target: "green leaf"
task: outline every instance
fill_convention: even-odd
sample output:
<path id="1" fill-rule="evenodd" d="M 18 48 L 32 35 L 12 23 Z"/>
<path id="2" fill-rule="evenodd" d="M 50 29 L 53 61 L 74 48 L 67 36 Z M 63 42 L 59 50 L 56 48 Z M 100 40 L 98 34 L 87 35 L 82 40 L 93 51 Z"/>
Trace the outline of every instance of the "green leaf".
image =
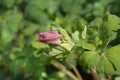
<path id="1" fill-rule="evenodd" d="M 80 21 L 82 20 L 76 20 L 76 18 L 75 19 L 74 15 L 69 15 L 65 18 L 65 22 L 67 22 L 68 22 L 66 26 L 64 26 L 64 29 L 70 34 L 71 34 L 76 31 L 77 31 L 81 34 L 79 35 L 81 39 L 83 36 L 83 32 L 85 35 L 87 28 L 86 30 L 87 27 Z M 73 18 L 70 22 L 70 17 L 71 19 L 73 17 Z M 79 16 L 75 16 L 77 17 Z M 66 21 L 66 20 L 67 20 L 68 21 Z"/>
<path id="2" fill-rule="evenodd" d="M 12 7 L 14 5 L 15 1 L 16 0 L 2 0 L 3 5 L 7 7 L 8 8 Z"/>
<path id="3" fill-rule="evenodd" d="M 60 50 L 55 48 L 52 48 L 52 49 L 49 53 L 50 56 L 58 56 L 58 55 L 63 53 L 64 52 Z"/>
<path id="4" fill-rule="evenodd" d="M 84 49 L 92 50 L 96 50 L 96 46 L 92 43 L 88 42 L 84 42 L 82 46 Z"/>
<path id="5" fill-rule="evenodd" d="M 59 31 L 64 37 L 62 44 L 60 44 L 60 46 L 69 51 L 73 48 L 75 44 L 73 42 L 71 38 L 66 31 L 67 30 L 65 30 L 62 28 L 58 28 Z"/>
<path id="6" fill-rule="evenodd" d="M 83 2 L 84 4 L 84 0 L 78 1 L 80 0 L 74 0 L 76 1 L 72 0 L 64 0 L 66 1 L 63 0 L 62 3 L 62 8 L 64 12 L 75 14 L 76 13 L 80 13 L 81 12 L 82 4 Z M 71 5 L 72 5 L 72 6 L 71 7 Z"/>
<path id="7" fill-rule="evenodd" d="M 37 35 L 33 36 L 33 38 L 31 42 L 32 46 L 33 47 L 40 50 L 41 49 L 47 47 L 47 44 L 42 43 L 38 41 L 39 39 L 39 35 L 35 34 Z"/>
<path id="8" fill-rule="evenodd" d="M 47 8 L 49 13 L 51 14 L 55 13 L 58 9 L 61 2 L 61 0 L 49 0 L 51 1 L 48 0 L 48 7 Z"/>
<path id="9" fill-rule="evenodd" d="M 63 35 L 65 40 L 69 42 L 67 43 L 71 43 L 72 41 L 66 30 L 62 28 L 58 28 L 59 32 Z"/>
<path id="10" fill-rule="evenodd" d="M 59 45 L 66 50 L 71 51 L 71 50 L 74 46 L 74 44 L 72 43 L 68 43 L 66 42 Z"/>
<path id="11" fill-rule="evenodd" d="M 38 70 L 39 70 L 40 67 L 41 69 L 42 70 L 38 73 L 41 73 L 44 69 L 44 65 L 43 67 L 44 62 L 43 65 L 40 61 L 41 64 L 38 69 L 38 61 L 39 62 L 36 57 L 36 61 L 35 58 L 29 58 L 31 57 L 27 58 L 26 59 L 23 66 L 25 73 L 29 73 L 27 74 L 31 73 L 32 74 Z M 35 65 L 36 63 L 37 65 Z"/>
<path id="12" fill-rule="evenodd" d="M 79 31 L 80 35 L 80 37 L 83 37 L 84 35 L 84 38 L 87 30 L 87 27 L 79 20 L 77 20 L 72 23 L 72 28 L 75 32 L 76 30 Z"/>
<path id="13" fill-rule="evenodd" d="M 100 55 L 100 59 L 97 66 L 97 70 L 101 73 L 110 74 L 114 74 L 115 70 L 116 71 L 120 72 L 120 63 L 119 65 L 120 60 L 119 56 L 120 54 L 119 49 L 120 51 L 120 45 L 119 45 L 109 48 L 103 52 L 101 56 Z"/>
<path id="14" fill-rule="evenodd" d="M 46 47 L 46 44 L 36 41 L 33 41 L 32 44 L 33 47 L 37 49 L 41 49 Z"/>
<path id="15" fill-rule="evenodd" d="M 80 46 L 85 49 L 95 51 L 96 49 L 96 47 L 94 43 L 83 40 L 79 40 L 81 41 L 77 44 Z"/>
<path id="16" fill-rule="evenodd" d="M 102 6 L 99 2 L 95 2 L 97 3 L 94 3 L 93 8 L 93 14 L 96 16 L 102 16 L 104 12 L 104 6 Z"/>
<path id="17" fill-rule="evenodd" d="M 60 61 L 63 61 L 67 53 L 66 53 L 64 49 L 59 46 L 56 46 L 52 48 L 49 52 L 49 56 L 51 56 L 55 58 Z"/>
<path id="18" fill-rule="evenodd" d="M 100 0 L 101 5 L 104 7 L 114 1 L 115 0 L 109 0 L 103 1 L 105 0 Z"/>
<path id="19" fill-rule="evenodd" d="M 76 31 L 72 34 L 72 38 L 75 43 L 77 43 L 79 40 L 79 33 L 80 32 Z"/>
<path id="20" fill-rule="evenodd" d="M 103 22 L 100 29 L 101 30 L 100 35 L 101 39 L 105 42 L 102 44 L 107 44 L 109 42 L 113 40 L 117 37 L 117 32 L 114 31 L 118 31 L 116 30 L 120 29 L 120 18 L 114 15 L 106 14 L 103 18 Z"/>
<path id="21" fill-rule="evenodd" d="M 120 18 L 114 15 L 107 15 L 105 15 L 109 17 L 108 18 L 106 22 L 105 20 L 105 25 L 109 28 L 114 31 L 118 31 L 116 30 L 120 29 Z"/>
<path id="22" fill-rule="evenodd" d="M 34 21 L 42 24 L 48 22 L 49 20 L 47 13 L 42 9 L 44 9 L 48 6 L 46 2 L 47 0 L 42 1 L 44 0 L 34 0 L 36 1 L 32 1 L 26 6 L 25 11 L 25 16 L 30 19 Z"/>
<path id="23" fill-rule="evenodd" d="M 118 17 L 114 15 L 106 14 L 103 18 L 103 19 L 98 18 L 93 21 L 88 25 L 87 38 L 89 40 L 96 44 L 99 42 L 97 41 L 102 41 L 101 48 L 103 48 L 109 44 L 109 42 L 110 42 L 116 38 L 117 36 L 117 32 L 116 32 L 119 28 L 120 30 L 120 18 L 118 18 Z"/>
<path id="24" fill-rule="evenodd" d="M 76 66 L 77 62 L 76 64 L 77 60 L 77 55 L 75 53 L 71 53 L 67 55 L 65 59 L 65 63 L 70 69 L 71 66 L 69 65 L 73 65 Z"/>
<path id="25" fill-rule="evenodd" d="M 120 50 L 119 52 L 120 48 L 120 45 L 119 45 L 112 47 L 108 49 L 104 52 L 104 54 L 108 59 L 114 66 L 117 71 L 120 71 L 120 63 L 119 65 L 120 60 L 119 56 L 120 54 Z"/>
<path id="26" fill-rule="evenodd" d="M 79 64 L 83 66 L 84 67 L 89 68 L 89 69 L 96 66 L 98 62 L 99 58 L 98 54 L 96 53 L 98 52 L 92 51 L 86 51 L 82 53 L 79 58 Z"/>
<path id="27" fill-rule="evenodd" d="M 45 71 L 45 65 L 48 64 L 48 59 L 44 58 L 46 57 L 43 57 L 39 58 L 41 57 L 37 58 L 36 58 L 32 56 L 28 57 L 27 57 L 24 62 L 23 68 L 24 68 L 25 73 L 29 73 L 28 74 L 30 73 L 34 75 L 34 74 L 38 76 L 39 75 L 43 72 Z"/>
<path id="28" fill-rule="evenodd" d="M 85 39 L 86 38 L 87 28 L 88 27 L 84 26 L 84 30 L 82 32 L 82 38 Z"/>
<path id="29" fill-rule="evenodd" d="M 114 68 L 112 64 L 106 56 L 103 55 L 105 54 L 103 54 L 100 59 L 100 60 L 97 65 L 97 70 L 101 73 L 109 74 L 113 74 L 114 72 Z"/>
<path id="30" fill-rule="evenodd" d="M 29 73 L 27 74 L 32 73 L 34 73 L 34 69 L 35 71 L 33 63 L 29 61 L 31 60 L 27 59 L 26 59 L 24 63 L 23 67 L 25 71 L 25 73 Z"/>
<path id="31" fill-rule="evenodd" d="M 20 5 L 24 0 L 15 0 L 15 4 L 16 4 Z"/>
<path id="32" fill-rule="evenodd" d="M 33 24 L 33 23 L 29 25 L 24 29 L 22 30 L 24 31 L 22 31 L 25 36 L 29 36 L 34 34 L 39 28 L 40 26 L 36 24 Z"/>
<path id="33" fill-rule="evenodd" d="M 16 60 L 12 62 L 10 68 L 11 68 L 11 72 L 12 70 L 14 74 L 17 75 L 22 72 L 22 70 L 25 60 L 19 59 L 21 60 Z"/>
<path id="34" fill-rule="evenodd" d="M 28 5 L 27 6 L 35 7 L 43 10 L 47 8 L 48 6 L 48 0 L 33 0 L 35 1 L 31 0 L 26 1 L 28 2 Z"/>
<path id="35" fill-rule="evenodd" d="M 1 24 L 2 28 L 1 37 L 3 41 L 3 43 L 7 44 L 8 43 L 12 41 L 16 34 L 18 30 L 18 28 L 20 24 L 22 19 L 22 15 L 19 13 L 15 11 L 7 11 L 4 16 L 5 16 L 5 17 L 2 23 Z"/>

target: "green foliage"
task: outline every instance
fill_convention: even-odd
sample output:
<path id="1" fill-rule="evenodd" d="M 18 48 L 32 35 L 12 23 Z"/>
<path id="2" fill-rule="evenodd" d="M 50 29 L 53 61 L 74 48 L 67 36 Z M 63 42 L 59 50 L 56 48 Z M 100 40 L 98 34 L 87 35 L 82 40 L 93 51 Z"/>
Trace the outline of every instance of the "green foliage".
<path id="1" fill-rule="evenodd" d="M 2 30 L 1 33 L 2 43 L 5 45 L 12 41 L 15 36 L 16 36 L 16 32 L 18 31 L 18 28 L 20 24 L 22 19 L 22 15 L 17 12 L 18 11 L 11 11 L 13 10 L 5 12 L 4 16 L 3 14 L 4 18 L 3 21 L 1 23 Z M 9 27 L 8 28 L 8 26 L 9 26 Z"/>
<path id="2" fill-rule="evenodd" d="M 79 40 L 79 33 L 80 32 L 76 31 L 72 34 L 72 38 L 75 43 L 77 43 Z"/>
<path id="3" fill-rule="evenodd" d="M 75 66 L 80 66 L 81 68 L 80 73 L 83 68 L 82 73 L 84 77 L 84 70 L 87 71 L 87 70 L 91 71 L 91 68 L 96 68 L 97 72 L 105 76 L 109 74 L 115 76 L 120 74 L 120 63 L 119 65 L 120 60 L 119 56 L 120 44 L 120 6 L 120 0 L 0 0 L 0 80 L 7 80 L 5 79 L 14 80 L 52 80 L 70 80 L 69 76 L 62 72 L 54 68 L 50 63 L 50 59 L 55 59 L 64 64 L 67 68 L 72 69 L 69 64 L 69 63 Z M 63 43 L 58 46 L 45 44 L 37 41 L 39 39 L 38 32 L 45 31 L 49 31 L 51 30 L 57 30 L 65 37 L 61 41 Z M 112 80 L 117 80 L 120 78 L 118 77 Z"/>
<path id="4" fill-rule="evenodd" d="M 106 56 L 102 55 L 100 58 L 100 62 L 99 60 L 97 67 L 98 71 L 99 71 L 106 74 L 113 74 L 114 72 L 114 68 L 110 61 L 108 60 Z"/>
<path id="5" fill-rule="evenodd" d="M 76 58 L 77 60 L 77 55 L 74 53 L 70 53 L 66 56 L 65 61 L 66 65 L 69 65 L 67 66 L 71 68 L 70 65 L 77 65 Z"/>
<path id="6" fill-rule="evenodd" d="M 120 45 L 118 45 L 113 47 L 112 47 L 106 50 L 105 51 L 102 55 L 101 54 L 100 61 L 98 63 L 97 67 L 99 71 L 107 74 L 113 74 L 115 70 L 116 71 L 120 71 L 120 67 L 119 63 L 120 59 L 119 60 L 118 56 L 120 53 L 119 54 Z"/>
<path id="7" fill-rule="evenodd" d="M 80 55 L 79 65 L 80 64 L 84 66 L 84 69 L 86 67 L 91 68 L 97 65 L 97 64 L 99 60 L 99 54 L 98 56 L 97 52 L 93 51 L 86 51 Z"/>
<path id="8" fill-rule="evenodd" d="M 42 24 L 48 21 L 49 21 L 48 15 L 40 9 L 39 6 L 37 7 L 37 6 L 35 6 L 36 4 L 35 5 L 31 4 L 26 7 L 26 9 L 25 9 L 25 16 L 34 21 L 38 22 Z M 37 2 L 36 2 L 37 3 Z"/>
<path id="9" fill-rule="evenodd" d="M 108 15 L 108 14 L 104 16 L 103 19 L 97 19 L 89 24 L 87 34 L 87 40 L 92 42 L 92 45 L 87 43 L 88 42 L 82 41 L 82 45 L 78 45 L 81 46 L 85 49 L 89 50 L 90 51 L 85 51 L 81 54 L 80 59 L 79 61 L 81 66 L 87 67 L 91 69 L 92 67 L 96 67 L 99 72 L 101 73 L 110 74 L 114 74 L 115 71 L 119 71 L 119 67 L 120 68 L 118 61 L 119 63 L 119 58 L 117 58 L 119 54 L 119 51 L 118 50 L 120 49 L 119 45 L 111 47 L 112 48 L 109 48 L 110 44 L 111 41 L 115 39 L 116 39 L 117 35 L 115 34 L 117 34 L 117 30 L 120 29 L 119 21 L 120 23 L 120 18 L 119 18 L 114 15 Z M 96 53 L 96 55 L 91 54 L 93 53 Z M 115 20 L 113 21 L 111 23 L 111 20 Z M 94 45 L 93 47 L 91 46 Z M 92 56 L 94 57 L 91 57 Z M 95 63 L 97 64 L 94 64 Z"/>
<path id="10" fill-rule="evenodd" d="M 119 49 L 120 49 L 120 45 L 118 45 L 113 47 L 112 47 L 109 49 L 104 52 L 106 53 L 104 53 L 107 58 L 108 58 L 115 68 L 115 70 L 120 71 L 120 66 L 119 62 L 120 60 L 118 55 L 120 54 Z"/>
<path id="11" fill-rule="evenodd" d="M 16 0 L 9 0 L 11 1 L 5 0 L 0 0 L 2 4 L 3 5 L 8 8 L 12 7 L 14 5 L 15 1 Z"/>
<path id="12" fill-rule="evenodd" d="M 108 28 L 109 27 L 111 30 L 116 31 L 119 29 L 120 29 L 120 18 L 114 15 L 106 15 L 105 17 L 109 19 L 106 20 L 105 18 L 105 26 L 106 24 Z M 113 26 L 114 26 L 114 27 L 113 28 Z"/>

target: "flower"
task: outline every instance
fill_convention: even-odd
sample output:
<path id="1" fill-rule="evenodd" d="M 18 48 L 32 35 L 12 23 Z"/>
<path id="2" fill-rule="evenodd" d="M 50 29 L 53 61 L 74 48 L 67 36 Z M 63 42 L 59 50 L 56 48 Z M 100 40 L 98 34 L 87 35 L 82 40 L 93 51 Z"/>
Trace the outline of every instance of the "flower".
<path id="1" fill-rule="evenodd" d="M 39 35 L 39 41 L 42 42 L 50 44 L 54 44 L 57 45 L 61 44 L 61 40 L 59 40 L 63 38 L 63 35 L 59 34 L 58 31 L 50 31 L 48 32 L 40 32 Z"/>

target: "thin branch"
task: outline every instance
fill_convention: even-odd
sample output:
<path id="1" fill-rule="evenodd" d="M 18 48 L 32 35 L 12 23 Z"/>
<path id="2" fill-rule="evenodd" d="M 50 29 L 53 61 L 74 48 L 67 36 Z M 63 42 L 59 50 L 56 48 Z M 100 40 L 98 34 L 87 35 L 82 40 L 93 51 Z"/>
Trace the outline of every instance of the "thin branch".
<path id="1" fill-rule="evenodd" d="M 50 63 L 55 67 L 63 72 L 72 79 L 75 80 L 80 80 L 70 71 L 62 64 L 55 60 L 51 60 Z"/>
<path id="2" fill-rule="evenodd" d="M 100 80 L 98 74 L 96 70 L 96 68 L 92 68 L 91 70 L 91 74 L 92 74 L 94 80 Z"/>
<path id="3" fill-rule="evenodd" d="M 75 66 L 71 64 L 70 65 L 77 76 L 79 80 L 83 80 L 79 72 Z"/>
<path id="4" fill-rule="evenodd" d="M 107 77 L 107 80 L 112 80 L 112 78 L 109 74 Z"/>

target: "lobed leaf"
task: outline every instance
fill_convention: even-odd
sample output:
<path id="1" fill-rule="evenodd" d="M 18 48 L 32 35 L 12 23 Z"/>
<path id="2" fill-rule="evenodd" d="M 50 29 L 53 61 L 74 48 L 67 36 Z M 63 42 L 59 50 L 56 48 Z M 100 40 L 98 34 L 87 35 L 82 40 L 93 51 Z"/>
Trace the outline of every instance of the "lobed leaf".
<path id="1" fill-rule="evenodd" d="M 79 64 L 83 66 L 84 67 L 86 67 L 90 69 L 95 66 L 97 65 L 99 58 L 99 57 L 97 53 L 98 52 L 92 51 L 86 51 L 82 53 L 79 58 Z"/>

